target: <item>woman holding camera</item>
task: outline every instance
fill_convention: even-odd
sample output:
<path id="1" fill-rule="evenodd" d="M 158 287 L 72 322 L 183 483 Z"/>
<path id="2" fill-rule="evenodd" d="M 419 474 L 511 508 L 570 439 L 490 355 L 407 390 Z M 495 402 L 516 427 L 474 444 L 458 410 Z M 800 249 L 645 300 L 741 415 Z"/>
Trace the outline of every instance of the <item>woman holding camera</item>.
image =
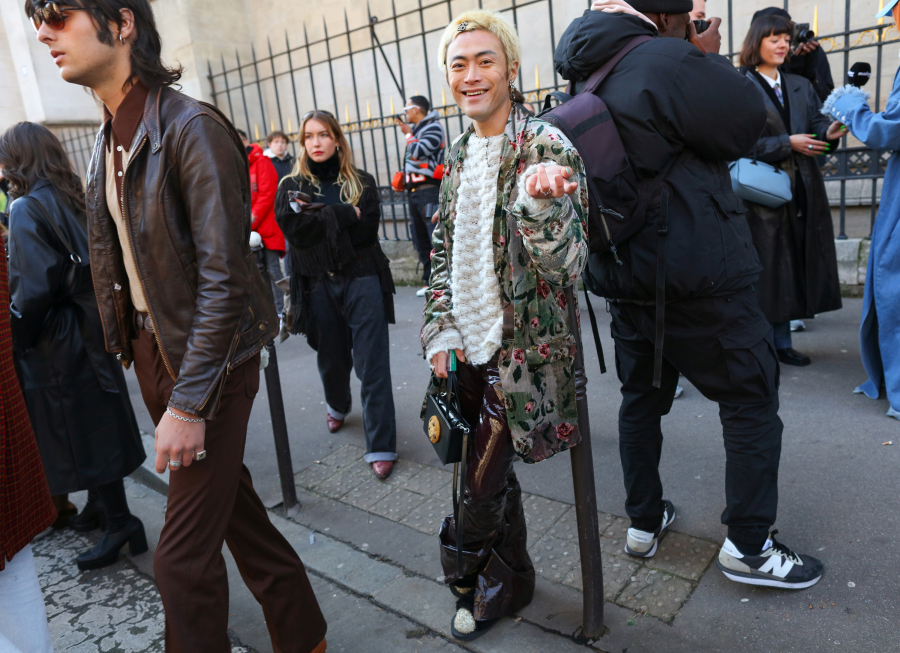
<path id="1" fill-rule="evenodd" d="M 780 72 L 779 68 L 789 56 L 793 24 L 782 16 L 768 15 L 755 19 L 746 37 L 739 62 L 748 69 L 746 75 L 754 82 L 764 99 L 768 114 L 766 126 L 751 156 L 786 172 L 791 177 L 792 199 L 781 207 L 771 208 L 747 201 L 749 226 L 764 269 L 757 284 L 759 301 L 764 313 L 773 326 L 775 345 L 780 362 L 787 365 L 804 366 L 811 364 L 810 358 L 793 349 L 790 328 L 790 319 L 813 318 L 816 314 L 842 308 L 838 277 L 832 217 L 823 179 L 815 158 L 830 151 L 840 136 L 830 125 L 831 121 L 820 113 L 822 104 L 809 81 L 799 76 Z"/>
<path id="2" fill-rule="evenodd" d="M 462 536 L 458 541 L 455 516 L 444 518 L 439 535 L 444 580 L 459 599 L 450 629 L 455 638 L 469 641 L 484 634 L 502 617 L 518 611 L 532 601 L 536 574 L 527 550 L 527 535 L 520 489 L 513 466 L 516 457 L 534 464 L 576 445 L 581 439 L 575 402 L 574 353 L 578 326 L 569 319 L 575 311 L 573 288 L 587 260 L 587 198 L 582 161 L 574 147 L 558 129 L 518 108 L 514 85 L 520 61 L 521 44 L 513 27 L 497 14 L 473 10 L 456 18 L 445 30 L 439 49 L 440 64 L 456 102 L 473 125 L 451 145 L 441 189 L 439 221 L 434 232 L 432 266 L 422 331 L 423 351 L 433 370 L 431 393 L 440 393 L 451 351 L 461 363 L 457 373 L 461 413 L 473 430 L 461 492 Z"/>
<path id="3" fill-rule="evenodd" d="M 276 197 L 275 218 L 289 243 L 291 260 L 290 298 L 294 311 L 291 333 L 305 334 L 311 347 L 317 351 L 318 368 L 324 385 L 328 429 L 332 434 L 341 428 L 352 404 L 350 373 L 354 368 L 362 384 L 361 399 L 367 450 L 365 457 L 377 478 L 385 479 L 391 474 L 396 455 L 396 425 L 390 369 L 388 323 L 394 323 L 393 299 L 394 287 L 388 260 L 379 246 L 380 201 L 374 177 L 355 167 L 349 145 L 337 120 L 328 111 L 307 112 L 300 127 L 301 149 L 292 173 L 281 180 Z"/>
<path id="4" fill-rule="evenodd" d="M 82 513 L 67 522 L 76 530 L 89 531 L 102 526 L 104 534 L 96 546 L 75 558 L 80 570 L 95 569 L 113 564 L 127 542 L 133 555 L 147 551 L 143 523 L 129 511 L 122 479 L 139 467 L 146 457 L 120 362 L 107 352 L 89 264 L 84 190 L 59 140 L 46 127 L 25 121 L 8 129 L 0 138 L 0 164 L 14 200 L 10 208 L 9 269 L 12 335 L 26 404 L 51 491 L 62 514 L 75 511 L 66 494 L 89 489 L 89 500 Z"/>

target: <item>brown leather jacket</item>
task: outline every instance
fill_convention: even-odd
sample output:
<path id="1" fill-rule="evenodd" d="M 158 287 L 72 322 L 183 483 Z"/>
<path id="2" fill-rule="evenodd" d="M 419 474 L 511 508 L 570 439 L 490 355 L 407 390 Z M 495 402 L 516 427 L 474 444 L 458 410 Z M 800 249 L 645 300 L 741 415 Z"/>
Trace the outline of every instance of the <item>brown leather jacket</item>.
<path id="1" fill-rule="evenodd" d="M 263 280 L 248 244 L 251 223 L 249 170 L 246 153 L 231 123 L 216 109 L 168 88 L 150 90 L 130 150 L 132 154 L 124 173 L 123 206 L 135 260 L 154 325 L 160 352 L 175 385 L 168 405 L 209 419 L 215 416 L 226 373 L 252 357 L 277 334 L 278 326 L 271 291 Z M 87 178 L 87 207 L 91 268 L 108 352 L 115 352 L 126 367 L 132 362 L 133 312 L 130 291 L 115 223 L 108 209 L 105 190 L 106 176 L 107 130 L 101 129 L 96 141 Z"/>

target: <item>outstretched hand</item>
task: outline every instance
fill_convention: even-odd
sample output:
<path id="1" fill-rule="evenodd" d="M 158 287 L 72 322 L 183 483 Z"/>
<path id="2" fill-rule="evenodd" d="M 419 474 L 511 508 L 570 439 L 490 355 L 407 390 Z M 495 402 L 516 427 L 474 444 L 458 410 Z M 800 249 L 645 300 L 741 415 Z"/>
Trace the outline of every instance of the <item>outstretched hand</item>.
<path id="1" fill-rule="evenodd" d="M 544 164 L 538 164 L 537 171 L 526 179 L 526 190 L 533 199 L 543 199 L 558 198 L 573 193 L 578 187 L 578 183 L 566 181 L 574 174 L 571 168 L 557 165 L 544 166 Z"/>

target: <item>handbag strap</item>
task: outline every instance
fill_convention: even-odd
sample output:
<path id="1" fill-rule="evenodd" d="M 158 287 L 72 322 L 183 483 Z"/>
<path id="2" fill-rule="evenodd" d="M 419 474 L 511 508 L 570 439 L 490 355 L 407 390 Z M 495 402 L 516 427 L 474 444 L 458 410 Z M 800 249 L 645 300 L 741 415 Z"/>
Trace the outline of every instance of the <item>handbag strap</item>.
<path id="1" fill-rule="evenodd" d="M 53 220 L 49 213 L 40 201 L 30 195 L 25 195 L 20 199 L 29 199 L 37 206 L 67 251 L 70 259 L 74 264 L 82 264 L 82 258 L 77 254 L 57 222 Z"/>

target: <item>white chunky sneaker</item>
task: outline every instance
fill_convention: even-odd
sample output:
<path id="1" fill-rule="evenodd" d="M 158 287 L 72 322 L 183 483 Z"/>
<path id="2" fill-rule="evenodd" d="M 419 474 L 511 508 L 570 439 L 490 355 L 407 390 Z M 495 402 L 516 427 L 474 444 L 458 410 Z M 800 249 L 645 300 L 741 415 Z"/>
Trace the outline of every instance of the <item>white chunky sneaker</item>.
<path id="1" fill-rule="evenodd" d="M 743 555 L 727 537 L 718 556 L 717 565 L 726 577 L 739 583 L 788 589 L 802 589 L 810 587 L 820 580 L 824 572 L 823 563 L 817 559 L 807 555 L 796 554 L 786 546 L 776 541 L 774 537 L 778 530 L 773 530 L 759 555 Z"/>
<path id="2" fill-rule="evenodd" d="M 635 528 L 629 528 L 627 534 L 625 552 L 630 555 L 638 557 L 647 558 L 652 557 L 656 552 L 660 535 L 674 520 L 675 516 L 675 508 L 671 501 L 664 500 L 665 509 L 660 526 L 653 532 L 642 531 Z"/>

